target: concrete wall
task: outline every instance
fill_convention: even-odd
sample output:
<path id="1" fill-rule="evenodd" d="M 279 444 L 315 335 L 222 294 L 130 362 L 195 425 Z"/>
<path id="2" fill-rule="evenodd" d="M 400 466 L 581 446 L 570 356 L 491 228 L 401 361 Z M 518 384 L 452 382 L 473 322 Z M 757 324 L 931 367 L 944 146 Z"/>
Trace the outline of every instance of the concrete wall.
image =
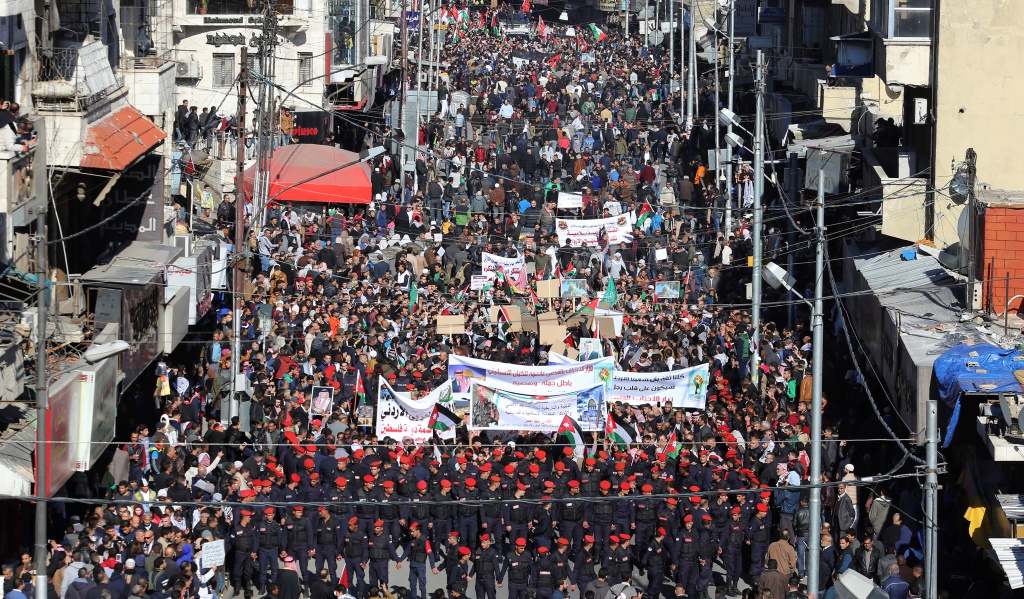
<path id="1" fill-rule="evenodd" d="M 991 310 L 997 314 L 1004 314 L 1007 302 L 1005 278 L 1008 273 L 1010 278 L 1009 297 L 1024 293 L 1024 237 L 1021 233 L 1024 229 L 1024 203 L 1016 202 L 990 203 L 986 208 L 981 227 L 983 234 L 983 257 L 979 265 L 978 278 L 993 281 L 991 290 L 986 289 L 985 298 L 991 291 L 992 299 Z M 1010 313 L 1018 313 L 1022 305 L 1022 299 L 1016 299 L 1010 305 Z"/>
<path id="2" fill-rule="evenodd" d="M 993 189 L 1015 190 L 1022 187 L 1019 175 L 1019 139 L 1024 127 L 1024 79 L 1016 71 L 1024 51 L 1024 2 L 1005 0 L 979 0 L 971 2 L 942 2 L 938 56 L 937 105 L 933 108 L 936 119 L 936 147 L 933 166 L 937 188 L 946 185 L 952 177 L 951 161 L 963 161 L 966 149 L 973 147 L 978 154 L 977 167 L 978 180 Z M 955 224 L 961 207 L 957 206 L 945 214 L 947 203 L 940 201 L 936 205 L 936 242 L 941 248 L 957 241 Z"/>

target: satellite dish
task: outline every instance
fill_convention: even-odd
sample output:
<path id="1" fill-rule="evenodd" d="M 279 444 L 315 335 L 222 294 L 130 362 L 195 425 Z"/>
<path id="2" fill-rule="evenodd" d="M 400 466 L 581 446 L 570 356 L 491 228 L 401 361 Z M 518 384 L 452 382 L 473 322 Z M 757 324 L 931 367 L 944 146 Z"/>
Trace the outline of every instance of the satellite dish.
<path id="1" fill-rule="evenodd" d="M 654 45 L 659 45 L 663 42 L 664 38 L 664 34 L 660 31 L 654 31 L 649 34 L 650 43 Z"/>
<path id="2" fill-rule="evenodd" d="M 970 247 L 970 224 L 969 213 L 970 207 L 968 206 L 961 210 L 957 223 L 957 231 L 960 241 L 960 245 L 965 248 Z"/>
<path id="3" fill-rule="evenodd" d="M 1008 403 L 1006 399 L 1005 393 L 999 393 L 999 404 L 1002 417 L 1008 428 L 1014 428 L 1014 417 L 1015 415 Z"/>

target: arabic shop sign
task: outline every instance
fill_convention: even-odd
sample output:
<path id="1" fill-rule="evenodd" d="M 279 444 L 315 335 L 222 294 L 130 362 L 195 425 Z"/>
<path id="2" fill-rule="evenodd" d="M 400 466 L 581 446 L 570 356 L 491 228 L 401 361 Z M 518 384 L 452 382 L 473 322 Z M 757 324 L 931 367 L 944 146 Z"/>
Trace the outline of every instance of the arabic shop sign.
<path id="1" fill-rule="evenodd" d="M 251 16 L 247 17 L 239 15 L 240 16 L 205 16 L 203 19 L 203 25 L 219 25 L 262 26 L 263 20 L 263 16 Z"/>
<path id="2" fill-rule="evenodd" d="M 246 45 L 246 39 L 244 34 L 230 34 L 219 33 L 215 34 L 207 34 L 207 44 L 217 47 L 224 45 L 230 45 L 241 46 Z"/>

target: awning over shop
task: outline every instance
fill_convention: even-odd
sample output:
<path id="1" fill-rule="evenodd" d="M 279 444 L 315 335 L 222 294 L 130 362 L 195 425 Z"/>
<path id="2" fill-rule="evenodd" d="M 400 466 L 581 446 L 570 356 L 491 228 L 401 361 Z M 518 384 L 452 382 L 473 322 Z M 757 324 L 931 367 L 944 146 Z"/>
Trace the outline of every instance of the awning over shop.
<path id="1" fill-rule="evenodd" d="M 118 171 L 122 171 L 138 158 L 156 146 L 166 138 L 166 133 L 148 118 L 129 105 L 89 127 L 83 146 L 83 157 L 80 164 L 82 167 Z"/>
<path id="2" fill-rule="evenodd" d="M 307 144 L 293 144 L 276 149 L 271 160 L 269 198 L 279 201 L 363 204 L 369 204 L 372 196 L 369 166 L 361 162 L 358 154 L 330 146 Z M 251 197 L 253 192 L 256 165 L 244 171 L 244 191 Z M 327 172 L 346 164 L 350 166 L 331 172 Z"/>

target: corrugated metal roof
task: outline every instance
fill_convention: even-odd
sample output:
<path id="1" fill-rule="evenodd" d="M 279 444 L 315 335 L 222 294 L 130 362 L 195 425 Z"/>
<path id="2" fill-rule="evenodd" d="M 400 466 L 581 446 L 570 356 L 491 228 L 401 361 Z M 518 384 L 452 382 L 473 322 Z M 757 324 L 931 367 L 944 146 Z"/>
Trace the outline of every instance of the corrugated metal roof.
<path id="1" fill-rule="evenodd" d="M 901 256 L 902 250 L 896 250 L 868 258 L 854 258 L 855 267 L 873 290 L 901 289 L 918 288 L 930 285 L 947 285 L 953 282 L 953 278 L 934 257 L 918 252 L 916 260 L 903 260 Z"/>
<path id="2" fill-rule="evenodd" d="M 128 106 L 105 118 L 90 127 L 83 145 L 83 156 L 80 164 L 82 167 L 118 171 L 122 171 L 139 157 L 154 147 L 166 138 L 166 133 L 152 121 L 133 107 Z"/>
<path id="3" fill-rule="evenodd" d="M 1009 584 L 1012 589 L 1024 588 L 1024 573 L 1021 572 L 1024 565 L 1024 540 L 1005 538 L 988 538 L 994 554 L 1006 574 Z"/>

